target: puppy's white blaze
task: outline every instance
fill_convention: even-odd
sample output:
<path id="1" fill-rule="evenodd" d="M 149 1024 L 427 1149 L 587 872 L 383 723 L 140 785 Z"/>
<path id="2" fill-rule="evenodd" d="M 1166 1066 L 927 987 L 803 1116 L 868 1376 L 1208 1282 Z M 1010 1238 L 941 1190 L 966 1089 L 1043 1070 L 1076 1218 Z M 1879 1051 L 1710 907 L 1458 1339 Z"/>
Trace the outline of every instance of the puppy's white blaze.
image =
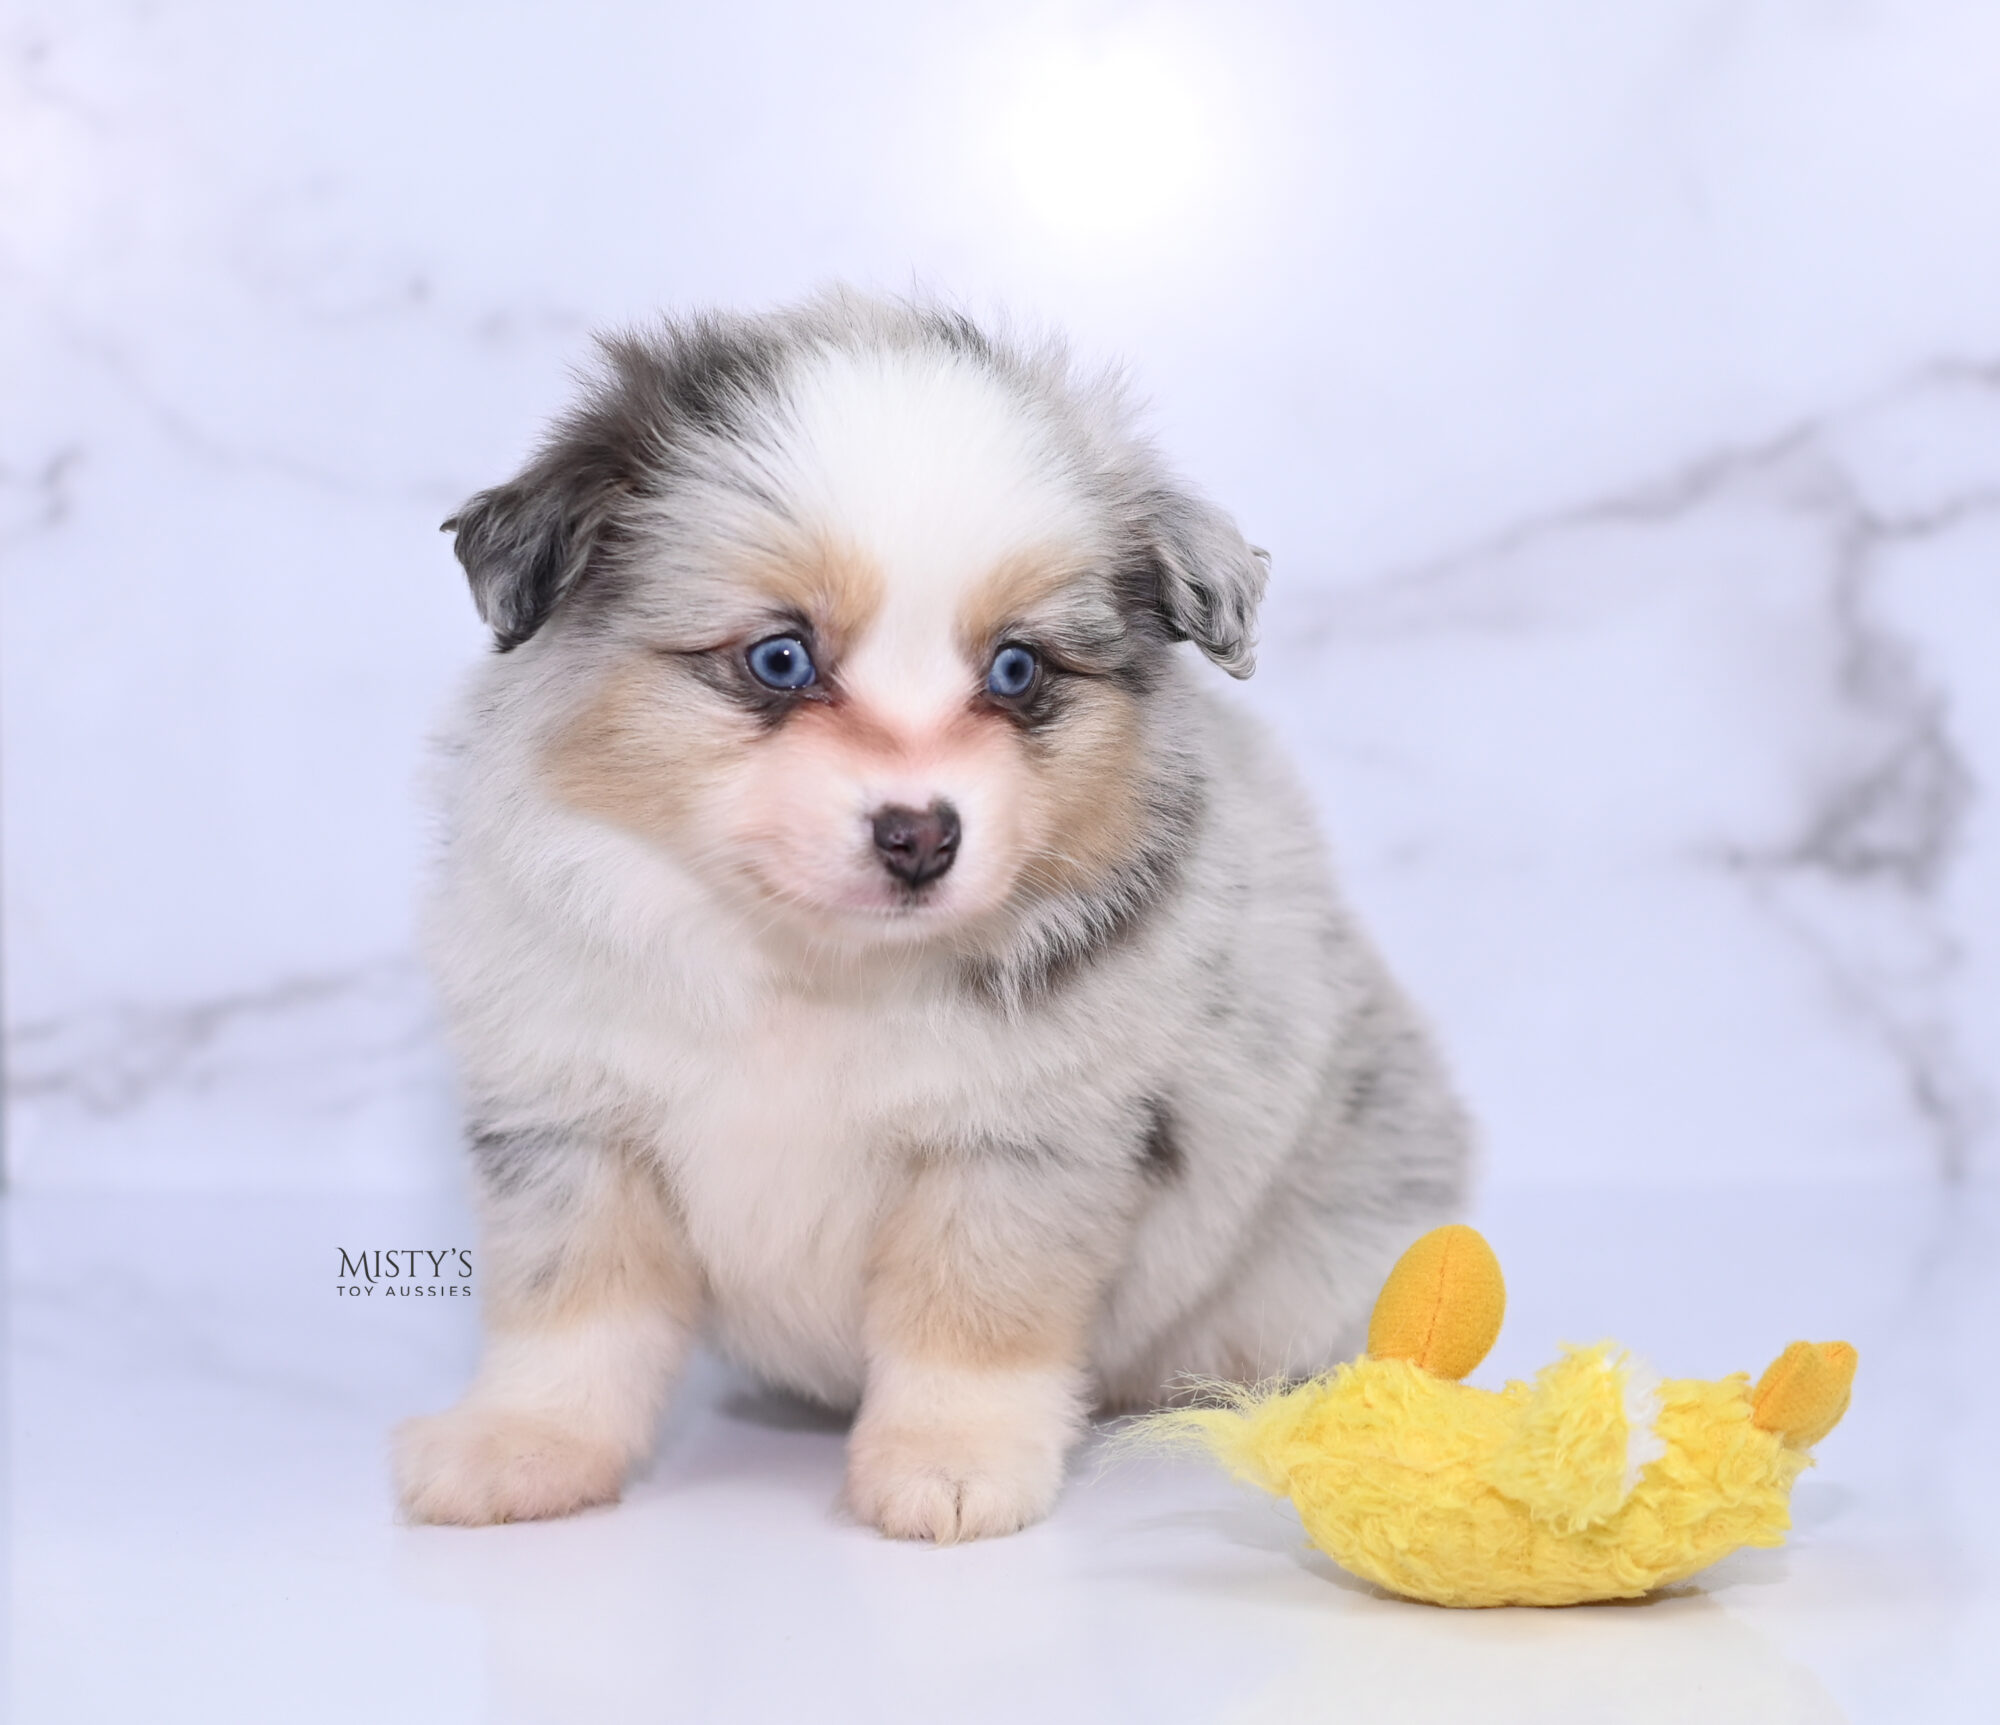
<path id="1" fill-rule="evenodd" d="M 888 586 L 888 603 L 874 630 L 905 672 L 937 669 L 936 644 L 949 643 L 957 606 L 969 588 L 1006 559 L 1038 544 L 1087 541 L 1094 526 L 1085 501 L 1067 481 L 1059 453 L 996 380 L 968 362 L 899 355 L 830 355 L 797 382 L 784 420 L 772 429 L 779 463 L 788 471 L 790 505 L 814 528 L 875 558 Z"/>
<path id="2" fill-rule="evenodd" d="M 966 733 L 963 721 L 985 682 L 984 643 L 963 640 L 964 613 L 974 593 L 1012 560 L 1053 547 L 1085 552 L 1103 533 L 1043 425 L 986 371 L 961 359 L 926 355 L 821 355 L 794 379 L 784 404 L 762 426 L 756 457 L 767 478 L 780 474 L 791 512 L 816 539 L 850 549 L 880 576 L 879 605 L 830 671 L 852 705 L 854 723 L 846 740 L 790 748 L 783 762 L 742 785 L 741 827 L 758 854 L 758 872 L 780 895 L 830 910 L 875 915 L 893 909 L 906 922 L 930 923 L 992 909 L 1007 896 L 1018 859 L 1016 766 L 1002 738 Z M 912 906 L 883 869 L 871 837 L 874 813 L 891 804 L 925 808 L 950 802 L 961 817 L 961 847 L 950 871 Z"/>
<path id="3" fill-rule="evenodd" d="M 980 686 L 954 639 L 955 613 L 935 618 L 923 614 L 930 607 L 914 602 L 891 582 L 880 615 L 843 661 L 839 671 L 842 686 L 889 737 L 895 754 L 910 758 L 937 751 L 943 733 L 964 710 Z"/>

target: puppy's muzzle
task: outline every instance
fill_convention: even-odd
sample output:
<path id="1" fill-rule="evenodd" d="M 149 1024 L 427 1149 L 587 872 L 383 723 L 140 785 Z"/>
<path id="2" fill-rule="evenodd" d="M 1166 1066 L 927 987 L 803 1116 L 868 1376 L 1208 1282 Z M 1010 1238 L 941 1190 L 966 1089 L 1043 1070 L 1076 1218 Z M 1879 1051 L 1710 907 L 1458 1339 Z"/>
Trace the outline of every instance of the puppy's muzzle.
<path id="1" fill-rule="evenodd" d="M 874 845 L 889 874 L 913 889 L 920 887 L 948 872 L 955 859 L 961 835 L 960 819 L 950 802 L 938 801 L 921 811 L 903 805 L 887 805 L 875 813 L 872 821 Z"/>

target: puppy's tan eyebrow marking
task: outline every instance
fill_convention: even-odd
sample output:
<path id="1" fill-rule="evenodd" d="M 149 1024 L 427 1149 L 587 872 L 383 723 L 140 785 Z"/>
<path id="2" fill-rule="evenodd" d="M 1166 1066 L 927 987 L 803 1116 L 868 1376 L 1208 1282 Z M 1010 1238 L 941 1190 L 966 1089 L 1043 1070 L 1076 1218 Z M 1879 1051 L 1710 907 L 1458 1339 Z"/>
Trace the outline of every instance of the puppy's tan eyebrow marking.
<path id="1" fill-rule="evenodd" d="M 1020 553 L 997 564 L 968 596 L 958 616 L 960 644 L 974 658 L 989 650 L 1003 631 L 1039 611 L 1056 611 L 1052 620 L 1060 630 L 1062 601 L 1088 575 L 1089 565 L 1071 550 L 1039 549 Z"/>
<path id="2" fill-rule="evenodd" d="M 817 538 L 791 546 L 770 546 L 748 556 L 741 569 L 745 582 L 782 608 L 810 621 L 823 642 L 835 649 L 859 637 L 879 613 L 885 597 L 885 580 L 874 560 L 858 550 Z"/>

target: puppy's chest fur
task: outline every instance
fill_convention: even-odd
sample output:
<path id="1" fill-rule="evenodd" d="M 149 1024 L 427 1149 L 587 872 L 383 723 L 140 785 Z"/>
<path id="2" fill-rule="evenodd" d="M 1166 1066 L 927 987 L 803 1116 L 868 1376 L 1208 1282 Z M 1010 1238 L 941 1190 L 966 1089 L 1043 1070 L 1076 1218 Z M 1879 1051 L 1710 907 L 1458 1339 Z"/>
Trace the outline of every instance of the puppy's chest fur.
<path id="1" fill-rule="evenodd" d="M 1040 1034 L 1008 1034 L 981 1010 L 934 996 L 821 999 L 773 991 L 737 1017 L 674 1033 L 678 1074 L 656 1146 L 710 1287 L 712 1323 L 723 1346 L 766 1375 L 837 1405 L 857 1398 L 863 1381 L 862 1296 L 877 1227 L 898 1199 L 917 1157 L 974 1153 L 967 1146 L 1045 1131 L 1035 1097 L 1047 1095 L 1051 1051 Z"/>

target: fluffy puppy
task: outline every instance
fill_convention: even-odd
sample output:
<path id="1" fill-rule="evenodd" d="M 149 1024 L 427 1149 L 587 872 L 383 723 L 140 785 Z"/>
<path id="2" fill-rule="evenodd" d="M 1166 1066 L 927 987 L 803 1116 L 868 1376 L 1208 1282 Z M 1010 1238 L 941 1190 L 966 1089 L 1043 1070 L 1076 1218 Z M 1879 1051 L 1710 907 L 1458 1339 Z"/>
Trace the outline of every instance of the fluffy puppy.
<path id="1" fill-rule="evenodd" d="M 400 1496 L 413 1519 L 473 1524 L 561 1514 L 617 1497 L 698 1334 L 776 1385 L 856 1413 L 848 1454 L 848 1506 L 887 1534 L 943 1541 L 1011 1531 L 1047 1513 L 1089 1409 L 1151 1403 L 1181 1376 L 1292 1378 L 1346 1355 L 1395 1251 L 1456 1206 L 1467 1156 L 1465 1124 L 1416 1017 L 1335 896 L 1303 796 L 1254 725 L 1210 690 L 1185 644 L 1246 677 L 1265 564 L 1228 519 L 1165 473 L 1109 382 L 1078 381 L 1057 349 L 1015 350 L 947 310 L 833 294 L 777 316 L 699 318 L 605 341 L 602 373 L 518 478 L 472 498 L 448 526 L 499 650 L 474 678 L 447 755 L 447 844 L 430 914 L 428 946 L 461 1063 L 484 1223 L 485 1356 L 464 1402 L 398 1433 Z"/>

